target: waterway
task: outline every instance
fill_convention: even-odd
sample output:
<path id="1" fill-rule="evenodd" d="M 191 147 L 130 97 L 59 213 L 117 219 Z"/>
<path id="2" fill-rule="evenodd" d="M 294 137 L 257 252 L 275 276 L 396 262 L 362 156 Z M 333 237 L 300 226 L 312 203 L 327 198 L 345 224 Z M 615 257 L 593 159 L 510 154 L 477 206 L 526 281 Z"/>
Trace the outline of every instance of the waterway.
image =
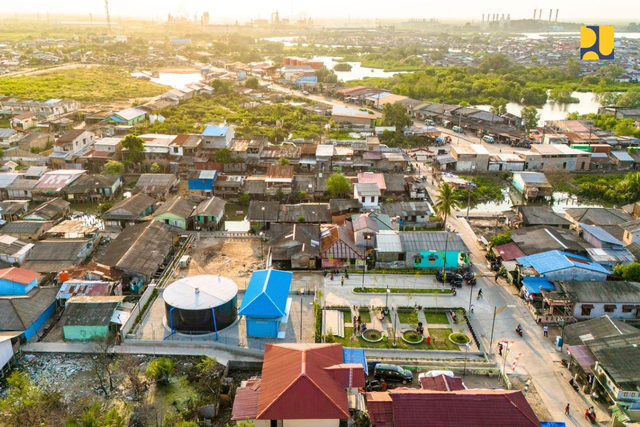
<path id="1" fill-rule="evenodd" d="M 579 99 L 580 103 L 575 103 L 565 104 L 549 101 L 541 107 L 537 109 L 541 117 L 541 121 L 554 120 L 561 120 L 565 119 L 567 114 L 573 112 L 577 112 L 580 114 L 597 113 L 599 104 L 592 92 L 573 92 L 572 96 Z M 521 104 L 511 102 L 507 104 L 507 112 L 520 116 L 522 110 L 525 106 Z M 478 105 L 475 107 L 488 111 L 492 107 L 489 105 Z"/>
<path id="2" fill-rule="evenodd" d="M 348 62 L 352 67 L 351 71 L 335 71 L 336 74 L 339 80 L 345 81 L 358 80 L 367 77 L 380 77 L 387 78 L 399 73 L 400 72 L 387 72 L 382 69 L 365 67 L 361 66 L 361 62 Z M 339 62 L 334 60 L 338 58 L 318 56 L 313 58 L 315 60 L 322 61 L 327 68 L 332 69 Z"/>
<path id="3" fill-rule="evenodd" d="M 199 73 L 159 73 L 159 77 L 155 78 L 153 76 L 150 80 L 153 82 L 169 86 L 175 88 L 179 88 L 184 87 L 188 84 L 192 83 L 197 82 L 203 79 L 202 75 Z M 137 77 L 143 76 L 143 73 L 132 73 L 132 76 Z"/>
<path id="4" fill-rule="evenodd" d="M 548 37 L 579 37 L 581 33 L 577 32 L 539 32 L 537 33 L 520 33 L 522 38 L 535 39 L 542 39 Z M 614 38 L 618 39 L 623 38 L 636 39 L 640 39 L 640 32 L 620 32 L 614 31 Z"/>

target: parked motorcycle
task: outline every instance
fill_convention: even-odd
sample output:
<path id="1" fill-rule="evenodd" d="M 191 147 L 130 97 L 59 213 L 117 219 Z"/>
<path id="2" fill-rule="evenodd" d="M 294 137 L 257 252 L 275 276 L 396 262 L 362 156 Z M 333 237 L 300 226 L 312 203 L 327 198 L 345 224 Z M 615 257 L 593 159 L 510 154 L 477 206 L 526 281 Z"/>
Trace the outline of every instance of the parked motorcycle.
<path id="1" fill-rule="evenodd" d="M 523 331 L 521 327 L 516 327 L 515 332 L 516 330 L 516 332 L 521 338 L 523 335 Z"/>

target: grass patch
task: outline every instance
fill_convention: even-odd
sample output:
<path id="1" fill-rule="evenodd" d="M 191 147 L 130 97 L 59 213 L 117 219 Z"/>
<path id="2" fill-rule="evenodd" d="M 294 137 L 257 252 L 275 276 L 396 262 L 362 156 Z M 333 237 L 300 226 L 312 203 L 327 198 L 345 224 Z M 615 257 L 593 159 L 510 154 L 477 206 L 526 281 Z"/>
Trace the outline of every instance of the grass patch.
<path id="1" fill-rule="evenodd" d="M 449 294 L 453 292 L 451 289 L 440 289 L 430 288 L 426 289 L 414 288 L 403 289 L 399 288 L 390 288 L 391 293 L 398 293 L 421 294 L 429 294 L 433 293 L 442 294 Z M 364 290 L 360 287 L 354 288 L 354 293 L 386 293 L 386 288 L 381 288 L 365 287 Z"/>
<path id="2" fill-rule="evenodd" d="M 424 314 L 428 325 L 429 324 L 448 324 L 449 322 L 447 315 L 444 313 L 432 313 L 426 312 Z"/>
<path id="3" fill-rule="evenodd" d="M 243 205 L 232 203 L 228 203 L 225 207 L 225 216 L 229 216 L 225 220 L 234 221 L 239 221 L 243 220 L 246 216 L 248 211 L 248 207 Z M 235 213 L 242 211 L 242 213 Z"/>
<path id="4" fill-rule="evenodd" d="M 99 66 L 100 67 L 66 69 L 35 75 L 4 77 L 0 79 L 0 93 L 9 96 L 13 96 L 39 100 L 45 100 L 53 98 L 71 99 L 88 102 L 108 102 L 151 97 L 158 95 L 170 89 L 166 86 L 132 77 L 127 69 L 111 66 Z"/>
<path id="5" fill-rule="evenodd" d="M 345 325 L 348 325 L 353 323 L 353 319 L 350 311 L 343 311 L 343 320 Z"/>
<path id="6" fill-rule="evenodd" d="M 469 342 L 470 340 L 467 335 L 466 335 L 462 333 L 452 333 L 449 338 L 454 342 L 458 344 L 465 344 Z"/>
<path id="7" fill-rule="evenodd" d="M 413 310 L 415 311 L 407 312 L 398 311 L 398 319 L 401 323 L 408 324 L 412 324 L 417 325 L 418 321 L 418 315 L 417 311 Z"/>
<path id="8" fill-rule="evenodd" d="M 434 328 L 429 330 L 429 335 L 431 336 L 432 344 L 435 339 L 437 349 L 444 350 L 452 350 L 456 351 L 459 350 L 459 347 L 451 342 L 448 338 L 454 331 L 450 328 Z"/>
<path id="9" fill-rule="evenodd" d="M 371 323 L 371 317 L 370 312 L 367 308 L 367 310 L 359 310 L 359 314 L 363 323 Z"/>
<path id="10" fill-rule="evenodd" d="M 415 342 L 416 344 L 423 338 L 422 335 L 421 335 L 414 331 L 405 331 L 403 334 L 404 339 L 409 340 L 407 341 Z"/>

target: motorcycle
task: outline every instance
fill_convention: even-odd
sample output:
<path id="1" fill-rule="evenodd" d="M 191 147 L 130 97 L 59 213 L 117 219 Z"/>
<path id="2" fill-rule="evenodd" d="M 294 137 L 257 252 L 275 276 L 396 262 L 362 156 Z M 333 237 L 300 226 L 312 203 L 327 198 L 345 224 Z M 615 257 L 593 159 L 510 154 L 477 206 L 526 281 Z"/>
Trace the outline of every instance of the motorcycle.
<path id="1" fill-rule="evenodd" d="M 521 337 L 523 336 L 523 332 L 522 328 L 516 328 L 515 330 L 517 334 Z"/>
<path id="2" fill-rule="evenodd" d="M 455 287 L 460 288 L 462 288 L 462 281 L 452 281 L 450 284 Z"/>
<path id="3" fill-rule="evenodd" d="M 467 285 L 471 286 L 475 286 L 476 284 L 477 283 L 475 277 L 474 279 L 468 280 L 467 281 Z"/>
<path id="4" fill-rule="evenodd" d="M 365 383 L 365 391 L 369 392 L 374 391 L 380 391 L 382 390 L 382 386 L 380 381 L 376 380 L 367 380 Z M 392 389 L 396 387 L 392 384 L 386 383 L 386 389 Z"/>

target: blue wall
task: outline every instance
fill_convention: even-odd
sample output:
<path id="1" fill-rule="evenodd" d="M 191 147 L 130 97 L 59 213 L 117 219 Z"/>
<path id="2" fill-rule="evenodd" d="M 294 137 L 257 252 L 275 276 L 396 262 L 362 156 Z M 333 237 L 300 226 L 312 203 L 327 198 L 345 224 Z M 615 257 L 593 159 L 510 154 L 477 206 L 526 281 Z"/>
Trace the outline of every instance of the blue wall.
<path id="1" fill-rule="evenodd" d="M 269 338 L 267 337 L 277 338 L 278 334 L 279 326 L 280 322 L 280 318 L 274 320 L 271 319 L 247 318 L 246 325 L 247 323 L 247 337 L 260 337 Z"/>
<path id="2" fill-rule="evenodd" d="M 35 335 L 38 330 L 43 327 L 47 320 L 52 316 L 55 311 L 55 306 L 56 304 L 55 301 L 19 336 L 23 337 L 28 340 Z"/>
<path id="3" fill-rule="evenodd" d="M 3 279 L 0 279 L 0 295 L 25 295 L 32 289 L 36 287 L 37 283 L 37 279 L 34 279 L 29 285 L 25 285 L 17 283 Z"/>
<path id="4" fill-rule="evenodd" d="M 191 179 L 188 179 L 188 190 L 195 190 L 212 191 L 215 179 L 206 179 L 195 178 Z"/>
<path id="5" fill-rule="evenodd" d="M 413 263 L 415 268 L 442 268 L 444 264 L 444 251 L 421 251 L 420 254 L 423 257 L 420 263 L 416 263 L 412 258 L 411 260 Z M 446 256 L 446 264 L 445 268 L 458 268 L 458 263 L 459 251 L 447 251 Z M 435 259 L 430 261 L 429 256 L 435 256 Z"/>

